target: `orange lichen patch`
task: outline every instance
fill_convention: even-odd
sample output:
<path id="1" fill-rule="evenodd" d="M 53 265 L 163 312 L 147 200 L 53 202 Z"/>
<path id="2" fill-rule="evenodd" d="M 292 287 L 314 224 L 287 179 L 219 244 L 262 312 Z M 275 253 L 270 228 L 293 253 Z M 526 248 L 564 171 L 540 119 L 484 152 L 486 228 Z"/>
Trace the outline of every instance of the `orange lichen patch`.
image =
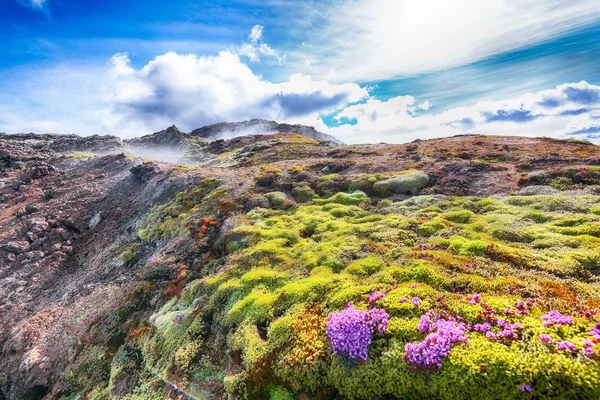
<path id="1" fill-rule="evenodd" d="M 558 282 L 546 281 L 541 287 L 541 296 L 543 299 L 547 299 L 552 302 L 561 304 L 566 307 L 571 308 L 577 305 L 577 293 L 571 289 L 565 284 Z"/>

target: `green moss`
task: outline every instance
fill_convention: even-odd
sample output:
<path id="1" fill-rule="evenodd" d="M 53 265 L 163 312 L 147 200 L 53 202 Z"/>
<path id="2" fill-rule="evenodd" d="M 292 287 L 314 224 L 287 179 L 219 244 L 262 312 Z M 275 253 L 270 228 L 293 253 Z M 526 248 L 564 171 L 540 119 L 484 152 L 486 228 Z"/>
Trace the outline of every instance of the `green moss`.
<path id="1" fill-rule="evenodd" d="M 381 259 L 375 256 L 370 256 L 363 259 L 353 262 L 346 267 L 345 272 L 349 274 L 360 276 L 368 276 L 373 274 L 381 270 L 385 266 Z"/>
<path id="2" fill-rule="evenodd" d="M 316 202 L 319 204 L 324 204 L 337 203 L 347 205 L 359 205 L 366 202 L 370 202 L 370 198 L 362 191 L 355 191 L 351 193 L 338 193 L 335 195 L 326 199 L 317 200 Z"/>
<path id="3" fill-rule="evenodd" d="M 285 193 L 281 192 L 270 192 L 265 194 L 265 196 L 269 202 L 269 204 L 273 207 L 282 207 L 287 199 L 287 195 Z"/>
<path id="4" fill-rule="evenodd" d="M 372 206 L 364 192 L 342 193 L 284 210 L 254 208 L 228 235 L 244 245 L 219 247 L 219 265 L 230 265 L 226 270 L 214 274 L 215 266 L 202 266 L 194 273 L 210 275 L 189 283 L 179 297 L 167 303 L 149 319 L 156 330 L 141 341 L 145 359 L 162 369 L 184 374 L 197 368 L 201 352 L 214 348 L 214 355 L 229 354 L 234 362 L 223 382 L 228 398 L 336 398 L 359 399 L 390 398 L 427 399 L 488 398 L 597 398 L 600 379 L 597 360 L 555 351 L 539 341 L 539 333 L 550 333 L 555 340 L 570 340 L 580 347 L 598 318 L 577 317 L 577 312 L 596 310 L 599 304 L 600 244 L 598 215 L 591 213 L 600 198 L 593 195 L 572 196 L 567 194 L 495 197 L 491 198 L 422 196 Z M 420 317 L 428 311 L 447 317 L 460 317 L 467 323 L 483 322 L 483 305 L 469 303 L 472 295 L 477 293 L 497 317 L 522 324 L 517 340 L 504 342 L 487 339 L 481 332 L 467 331 L 469 342 L 455 344 L 439 370 L 425 371 L 415 370 L 403 359 L 406 343 L 422 341 L 426 335 L 418 329 Z M 365 297 L 377 290 L 387 294 L 375 304 L 390 315 L 386 334 L 374 334 L 365 363 L 348 363 L 333 354 L 326 332 L 327 314 L 341 310 L 348 301 L 364 311 L 369 307 Z M 553 308 L 575 315 L 573 326 L 542 327 L 540 316 Z M 506 308 L 515 311 L 518 301 L 535 300 L 527 315 L 505 316 Z M 522 383 L 533 387 L 531 396 L 518 390 Z M 368 187 L 371 177 L 358 178 L 357 185 Z M 196 354 L 193 343 L 205 346 Z M 421 299 L 418 307 L 410 300 L 414 297 Z"/>
<path id="5" fill-rule="evenodd" d="M 309 186 L 305 185 L 300 185 L 302 186 L 297 186 L 292 189 L 292 195 L 298 203 L 306 203 L 312 200 L 316 195 L 313 189 Z"/>
<path id="6" fill-rule="evenodd" d="M 411 171 L 404 174 L 376 182 L 373 186 L 373 192 L 380 197 L 388 197 L 394 194 L 408 194 L 415 195 L 426 186 L 429 180 L 428 175 L 421 171 Z"/>

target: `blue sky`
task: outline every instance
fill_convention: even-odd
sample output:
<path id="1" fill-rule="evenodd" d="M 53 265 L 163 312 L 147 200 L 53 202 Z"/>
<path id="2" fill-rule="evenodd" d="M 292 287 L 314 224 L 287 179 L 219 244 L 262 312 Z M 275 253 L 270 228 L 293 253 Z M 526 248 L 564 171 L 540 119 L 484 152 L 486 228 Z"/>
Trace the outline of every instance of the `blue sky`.
<path id="1" fill-rule="evenodd" d="M 288 0 L 192 1 L 149 1 L 1 0 L 0 11 L 0 131 L 17 132 L 26 131 L 137 136 L 159 130 L 173 123 L 187 130 L 212 122 L 258 117 L 309 124 L 349 142 L 399 142 L 464 133 L 478 133 L 574 137 L 598 142 L 600 133 L 600 10 L 593 0 L 457 0 L 453 1 L 371 0 L 292 1 Z"/>

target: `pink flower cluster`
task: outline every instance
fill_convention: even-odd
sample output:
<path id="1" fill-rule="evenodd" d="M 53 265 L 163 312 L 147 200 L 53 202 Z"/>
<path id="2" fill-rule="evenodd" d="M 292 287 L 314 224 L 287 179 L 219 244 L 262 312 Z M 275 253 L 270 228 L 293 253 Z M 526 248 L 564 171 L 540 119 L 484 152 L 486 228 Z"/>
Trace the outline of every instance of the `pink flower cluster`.
<path id="1" fill-rule="evenodd" d="M 421 243 L 416 246 L 421 250 L 439 250 L 440 248 L 439 244 L 433 244 Z"/>
<path id="2" fill-rule="evenodd" d="M 480 302 L 481 298 L 481 295 L 477 294 L 476 294 L 472 296 L 469 302 L 472 305 L 474 305 Z"/>
<path id="3" fill-rule="evenodd" d="M 368 301 L 369 305 L 372 305 L 378 301 L 386 297 L 386 294 L 378 291 L 375 291 L 367 296 L 367 303 Z"/>
<path id="4" fill-rule="evenodd" d="M 428 335 L 422 342 L 416 343 L 408 343 L 405 347 L 406 352 L 403 359 L 411 364 L 414 368 L 427 369 L 438 369 L 442 367 L 442 362 L 449 354 L 453 344 L 461 342 L 469 341 L 465 334 L 466 326 L 464 323 L 459 323 L 453 319 L 439 319 L 434 322 L 425 321 L 433 332 Z"/>
<path id="5" fill-rule="evenodd" d="M 344 357 L 350 361 L 355 360 L 366 361 L 368 357 L 368 349 L 372 340 L 372 334 L 375 332 L 384 333 L 387 328 L 389 316 L 383 309 L 371 308 L 369 311 L 357 310 L 350 302 L 343 311 L 335 313 L 330 313 L 327 323 L 327 334 L 332 346 L 334 354 Z"/>
<path id="6" fill-rule="evenodd" d="M 550 327 L 556 325 L 573 325 L 573 319 L 571 316 L 562 314 L 556 310 L 552 310 L 546 314 L 541 317 L 542 321 L 542 325 L 545 327 Z"/>

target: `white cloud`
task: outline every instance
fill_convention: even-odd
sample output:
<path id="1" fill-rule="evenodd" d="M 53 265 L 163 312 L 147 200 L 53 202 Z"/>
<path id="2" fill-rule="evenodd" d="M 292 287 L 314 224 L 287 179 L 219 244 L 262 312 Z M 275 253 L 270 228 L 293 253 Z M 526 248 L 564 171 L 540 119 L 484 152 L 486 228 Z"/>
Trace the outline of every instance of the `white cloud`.
<path id="1" fill-rule="evenodd" d="M 319 7 L 319 13 L 306 13 L 312 18 L 320 19 L 324 26 L 310 32 L 310 40 L 315 48 L 301 48 L 298 57 L 294 57 L 303 72 L 316 76 L 325 76 L 333 66 L 338 69 L 337 80 L 364 82 L 439 70 L 472 62 L 496 54 L 540 42 L 600 20 L 600 10 L 597 0 L 456 0 L 452 1 L 442 0 L 348 0 L 335 3 L 334 7 Z M 306 66 L 303 61 L 308 58 L 319 59 L 320 63 Z M 306 7 L 314 7 L 315 3 L 309 2 Z"/>
<path id="2" fill-rule="evenodd" d="M 243 43 L 239 46 L 232 46 L 230 51 L 240 56 L 248 58 L 251 63 L 256 63 L 260 61 L 261 56 L 277 58 L 279 65 L 283 65 L 288 57 L 285 54 L 281 54 L 266 43 L 262 41 L 264 27 L 260 25 L 256 25 L 252 27 L 248 37 L 251 43 Z"/>
<path id="3" fill-rule="evenodd" d="M 471 106 L 452 108 L 437 114 L 427 114 L 422 112 L 428 109 L 427 101 L 416 106 L 416 100 L 411 96 L 399 96 L 383 101 L 370 98 L 366 102 L 349 106 L 337 114 L 335 118 L 341 125 L 328 131 L 346 142 L 386 141 L 393 142 L 405 142 L 420 138 L 427 138 L 453 135 L 463 133 L 477 133 L 509 135 L 562 137 L 575 137 L 600 142 L 600 87 L 583 82 L 560 85 L 553 89 L 525 94 L 515 99 L 479 102 Z"/>
<path id="4" fill-rule="evenodd" d="M 256 44 L 258 41 L 262 39 L 263 31 L 264 27 L 260 25 L 254 25 L 251 29 L 250 34 L 249 32 L 248 38 L 252 44 Z"/>
<path id="5" fill-rule="evenodd" d="M 186 131 L 206 124 L 228 120 L 240 120 L 254 118 L 266 118 L 292 122 L 317 121 L 320 114 L 334 111 L 368 96 L 368 92 L 355 84 L 331 84 L 325 81 L 315 81 L 311 77 L 300 74 L 291 75 L 288 80 L 280 83 L 272 83 L 255 74 L 236 54 L 225 51 L 215 56 L 182 55 L 175 53 L 168 53 L 157 57 L 140 69 L 132 68 L 126 55 L 118 54 L 111 59 L 112 65 L 107 74 L 107 84 L 111 91 L 110 106 L 103 119 L 105 130 L 109 132 L 119 132 L 123 135 L 130 136 L 157 130 L 174 123 Z"/>

